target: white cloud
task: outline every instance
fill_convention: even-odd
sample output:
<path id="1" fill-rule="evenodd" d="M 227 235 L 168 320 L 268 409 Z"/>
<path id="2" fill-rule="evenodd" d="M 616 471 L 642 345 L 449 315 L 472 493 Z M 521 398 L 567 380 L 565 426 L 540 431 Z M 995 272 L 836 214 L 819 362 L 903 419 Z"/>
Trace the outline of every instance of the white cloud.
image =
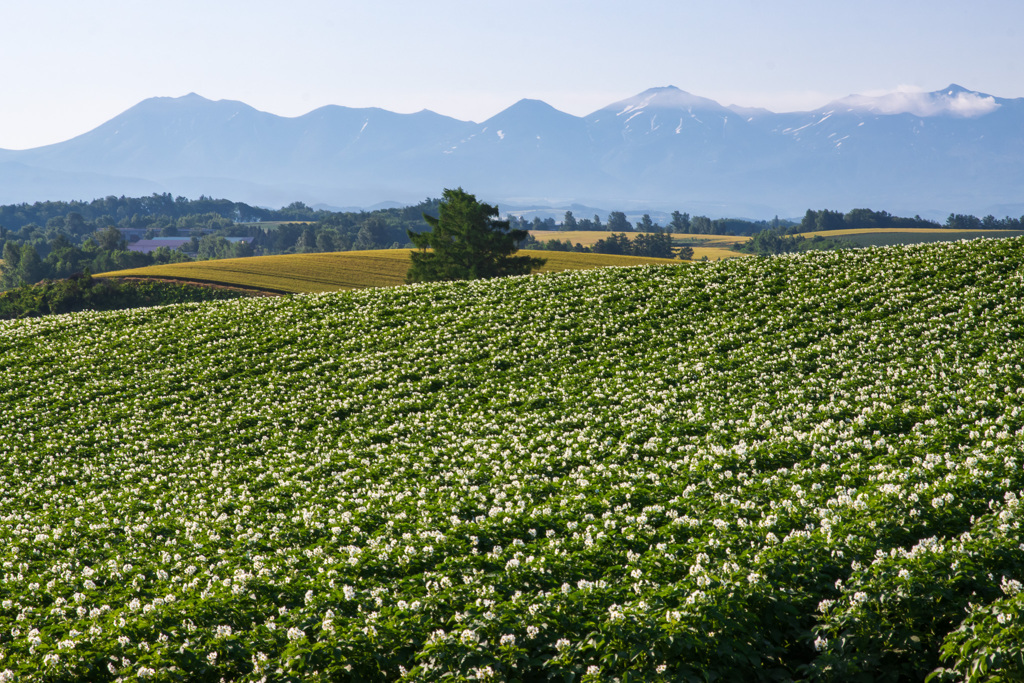
<path id="1" fill-rule="evenodd" d="M 837 104 L 856 109 L 862 109 L 882 114 L 910 113 L 921 117 L 948 115 L 967 118 L 979 116 L 992 112 L 1000 106 L 992 96 L 986 96 L 975 92 L 951 90 L 936 92 L 925 92 L 901 86 L 897 91 L 878 94 L 854 95 L 841 99 Z"/>
<path id="2" fill-rule="evenodd" d="M 989 113 L 1000 106 L 992 96 L 984 97 L 975 93 L 959 93 L 953 98 L 949 99 L 947 106 L 950 112 L 956 115 L 967 117 L 978 116 Z"/>

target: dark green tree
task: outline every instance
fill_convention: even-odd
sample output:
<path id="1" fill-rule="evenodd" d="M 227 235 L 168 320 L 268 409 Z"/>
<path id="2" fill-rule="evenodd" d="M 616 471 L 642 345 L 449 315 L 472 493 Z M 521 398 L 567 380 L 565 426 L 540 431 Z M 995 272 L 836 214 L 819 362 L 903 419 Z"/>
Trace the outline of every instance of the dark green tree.
<path id="1" fill-rule="evenodd" d="M 308 225 L 304 227 L 302 234 L 297 242 L 295 247 L 296 253 L 312 253 L 317 251 L 316 238 L 316 234 L 314 230 L 311 226 Z"/>
<path id="2" fill-rule="evenodd" d="M 250 242 L 246 241 L 239 241 L 231 243 L 231 257 L 238 258 L 244 258 L 254 256 L 255 252 L 254 248 Z"/>
<path id="3" fill-rule="evenodd" d="M 879 227 L 875 212 L 869 209 L 864 209 L 856 208 L 849 211 L 844 217 L 844 222 L 847 227 L 852 228 L 874 228 Z"/>
<path id="4" fill-rule="evenodd" d="M 571 210 L 567 210 L 564 215 L 563 221 L 561 225 L 561 230 L 571 231 L 577 229 L 577 222 Z"/>
<path id="5" fill-rule="evenodd" d="M 659 229 L 655 228 L 653 232 L 644 232 L 638 235 L 632 240 L 631 251 L 633 255 L 640 256 L 662 258 L 674 258 L 671 236 L 667 231 L 664 232 Z"/>
<path id="6" fill-rule="evenodd" d="M 25 284 L 33 284 L 44 278 L 46 274 L 44 265 L 36 249 L 33 245 L 26 243 L 21 247 L 17 270 L 18 279 Z"/>
<path id="7" fill-rule="evenodd" d="M 808 209 L 799 226 L 799 232 L 808 232 L 816 230 L 816 226 L 817 212 L 811 209 Z"/>
<path id="8" fill-rule="evenodd" d="M 690 229 L 690 215 L 687 213 L 681 213 L 677 210 L 672 212 L 672 219 L 670 225 L 673 232 L 682 233 L 687 233 Z"/>
<path id="9" fill-rule="evenodd" d="M 84 252 L 69 241 L 65 235 L 61 234 L 49 242 L 50 251 L 43 263 L 48 277 L 59 278 L 66 278 L 82 269 L 82 262 L 85 257 Z"/>
<path id="10" fill-rule="evenodd" d="M 442 281 L 474 279 L 527 274 L 544 264 L 544 259 L 527 256 L 513 256 L 517 248 L 517 243 L 525 239 L 528 233 L 524 230 L 511 230 L 508 221 L 498 220 L 498 208 L 478 201 L 475 196 L 460 189 L 445 189 L 435 217 L 424 214 L 423 218 L 432 230 L 424 232 L 407 231 L 411 241 L 418 250 L 411 253 L 411 266 L 406 277 L 407 282 Z"/>
<path id="11" fill-rule="evenodd" d="M 231 245 L 223 236 L 209 235 L 205 235 L 198 240 L 197 249 L 198 258 L 201 260 L 207 260 L 227 258 L 231 256 Z"/>
<path id="12" fill-rule="evenodd" d="M 20 261 L 21 253 L 20 245 L 12 241 L 7 241 L 4 245 L 2 253 L 2 267 L 0 267 L 0 286 L 4 289 L 12 288 L 21 284 L 18 274 L 18 266 Z"/>
<path id="13" fill-rule="evenodd" d="M 65 223 L 65 229 L 73 235 L 80 237 L 88 234 L 91 230 L 91 226 L 88 225 L 81 214 L 77 212 L 70 212 L 66 214 Z"/>
<path id="14" fill-rule="evenodd" d="M 369 250 L 386 248 L 390 243 L 388 240 L 388 225 L 380 216 L 374 216 L 367 219 L 360 228 L 357 234 L 356 239 L 353 245 L 353 249 L 358 250 Z"/>
<path id="15" fill-rule="evenodd" d="M 632 244 L 628 237 L 623 233 L 613 234 L 608 237 L 597 241 L 591 248 L 594 253 L 598 253 L 616 255 L 628 255 L 632 254 Z"/>
<path id="16" fill-rule="evenodd" d="M 336 230 L 332 229 L 324 229 L 319 231 L 316 238 L 316 247 L 318 252 L 332 252 L 337 250 L 337 242 L 338 234 Z"/>
<path id="17" fill-rule="evenodd" d="M 690 231 L 695 234 L 712 234 L 713 230 L 713 224 L 710 218 L 703 216 L 694 216 L 690 223 Z"/>
<path id="18" fill-rule="evenodd" d="M 112 226 L 109 226 L 101 230 L 96 231 L 93 236 L 100 249 L 104 251 L 111 251 L 122 250 L 126 248 L 126 241 L 121 232 Z"/>
<path id="19" fill-rule="evenodd" d="M 843 212 L 837 211 L 831 211 L 826 209 L 818 212 L 815 223 L 815 229 L 819 231 L 844 229 L 845 225 Z"/>
<path id="20" fill-rule="evenodd" d="M 628 221 L 624 212 L 618 211 L 614 211 L 609 214 L 607 226 L 607 229 L 611 231 L 627 232 L 633 230 L 632 224 Z"/>
<path id="21" fill-rule="evenodd" d="M 972 215 L 955 214 L 951 213 L 946 222 L 944 227 L 962 230 L 977 229 L 981 229 L 981 220 Z"/>

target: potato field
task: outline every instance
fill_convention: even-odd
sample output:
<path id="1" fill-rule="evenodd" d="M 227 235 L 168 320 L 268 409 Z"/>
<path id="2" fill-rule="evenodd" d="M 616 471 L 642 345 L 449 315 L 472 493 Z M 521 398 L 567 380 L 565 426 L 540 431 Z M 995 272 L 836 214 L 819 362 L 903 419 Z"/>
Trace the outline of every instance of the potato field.
<path id="1" fill-rule="evenodd" d="M 561 272 L 514 278 L 204 303 L 0 322 L 0 681 L 887 681 L 1018 680 L 1024 673 L 1024 240 L 1013 238 L 685 264 Z"/>

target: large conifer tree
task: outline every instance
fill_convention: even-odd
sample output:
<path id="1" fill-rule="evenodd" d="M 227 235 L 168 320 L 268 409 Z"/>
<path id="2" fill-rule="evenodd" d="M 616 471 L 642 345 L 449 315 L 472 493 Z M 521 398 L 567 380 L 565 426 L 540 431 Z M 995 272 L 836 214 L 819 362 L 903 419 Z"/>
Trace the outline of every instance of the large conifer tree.
<path id="1" fill-rule="evenodd" d="M 475 196 L 460 189 L 445 189 L 437 217 L 422 215 L 432 231 L 418 233 L 408 230 L 409 238 L 418 249 L 411 254 L 412 263 L 406 277 L 407 282 L 463 280 L 527 274 L 544 264 L 544 259 L 527 256 L 512 256 L 517 250 L 516 244 L 527 237 L 527 230 L 510 230 L 509 222 L 498 220 L 498 208 L 478 201 Z"/>

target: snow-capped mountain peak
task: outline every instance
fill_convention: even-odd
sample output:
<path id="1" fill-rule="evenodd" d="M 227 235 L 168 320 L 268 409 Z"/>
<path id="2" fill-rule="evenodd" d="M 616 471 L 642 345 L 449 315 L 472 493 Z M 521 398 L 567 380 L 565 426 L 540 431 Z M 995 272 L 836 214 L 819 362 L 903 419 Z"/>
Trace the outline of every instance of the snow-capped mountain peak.
<path id="1" fill-rule="evenodd" d="M 489 201 L 526 203 L 557 202 L 696 211 L 700 204 L 739 215 L 800 215 L 808 208 L 866 207 L 941 217 L 951 212 L 1021 215 L 1020 180 L 1024 171 L 1024 98 L 1000 98 L 952 85 L 932 93 L 908 90 L 846 97 L 817 110 L 779 114 L 751 108 L 729 107 L 671 86 L 650 89 L 579 118 L 537 100 L 523 100 L 482 123 L 462 121 L 431 112 L 400 114 L 374 108 L 352 109 L 331 104 L 294 118 L 279 117 L 231 100 L 212 101 L 197 95 L 148 99 L 87 133 L 64 142 L 29 150 L 0 150 L 0 203 L 159 192 L 217 195 L 254 204 L 318 203 L 365 206 L 388 200 L 413 202 L 425 196 L 438 196 L 444 187 L 466 186 Z"/>
<path id="2" fill-rule="evenodd" d="M 720 110 L 725 108 L 716 101 L 691 94 L 674 86 L 667 86 L 649 89 L 637 95 L 614 103 L 603 108 L 596 113 L 612 113 L 617 116 L 628 116 L 633 115 L 640 111 L 673 109 L 686 110 L 699 109 L 703 110 L 708 109 Z"/>

